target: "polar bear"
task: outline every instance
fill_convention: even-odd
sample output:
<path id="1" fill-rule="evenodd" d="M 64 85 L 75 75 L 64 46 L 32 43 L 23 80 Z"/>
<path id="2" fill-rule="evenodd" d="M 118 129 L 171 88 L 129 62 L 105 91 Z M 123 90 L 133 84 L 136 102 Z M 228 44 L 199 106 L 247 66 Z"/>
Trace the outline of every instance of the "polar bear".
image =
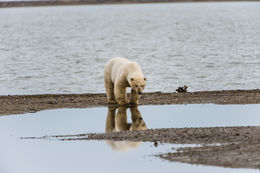
<path id="1" fill-rule="evenodd" d="M 125 58 L 119 57 L 117 57 L 112 59 L 105 65 L 104 74 L 104 80 L 108 102 L 109 103 L 117 103 L 121 105 L 128 104 L 129 102 L 127 99 L 126 90 L 127 87 L 131 87 L 131 91 L 130 102 L 131 104 L 138 104 L 138 101 L 145 87 L 146 83 L 146 79 L 143 74 L 141 68 L 138 63 L 129 60 Z"/>

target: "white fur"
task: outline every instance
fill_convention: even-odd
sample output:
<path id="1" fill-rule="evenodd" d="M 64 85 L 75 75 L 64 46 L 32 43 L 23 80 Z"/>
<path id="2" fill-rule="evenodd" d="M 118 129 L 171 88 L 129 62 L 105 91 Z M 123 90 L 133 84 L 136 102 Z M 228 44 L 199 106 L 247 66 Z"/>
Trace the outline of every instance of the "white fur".
<path id="1" fill-rule="evenodd" d="M 105 66 L 104 73 L 104 80 L 108 102 L 109 103 L 116 103 L 116 102 L 121 105 L 124 104 L 128 104 L 129 102 L 126 97 L 126 89 L 127 87 L 131 87 L 131 94 L 130 103 L 137 104 L 143 90 L 146 84 L 146 80 L 143 75 L 141 68 L 138 63 L 129 60 L 124 58 L 119 57 L 111 59 Z"/>

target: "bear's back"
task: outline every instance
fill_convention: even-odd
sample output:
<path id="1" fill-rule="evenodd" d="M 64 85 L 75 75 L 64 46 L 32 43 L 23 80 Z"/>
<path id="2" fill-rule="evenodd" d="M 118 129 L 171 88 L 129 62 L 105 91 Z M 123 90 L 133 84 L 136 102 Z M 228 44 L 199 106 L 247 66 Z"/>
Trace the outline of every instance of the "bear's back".
<path id="1" fill-rule="evenodd" d="M 124 76 L 127 76 L 128 71 L 129 67 L 128 69 L 129 64 L 133 63 L 129 60 L 125 58 L 119 57 L 116 58 L 114 58 L 109 61 L 109 65 L 111 69 L 111 73 L 112 81 L 116 81 L 115 80 L 118 76 L 120 74 L 124 74 Z"/>

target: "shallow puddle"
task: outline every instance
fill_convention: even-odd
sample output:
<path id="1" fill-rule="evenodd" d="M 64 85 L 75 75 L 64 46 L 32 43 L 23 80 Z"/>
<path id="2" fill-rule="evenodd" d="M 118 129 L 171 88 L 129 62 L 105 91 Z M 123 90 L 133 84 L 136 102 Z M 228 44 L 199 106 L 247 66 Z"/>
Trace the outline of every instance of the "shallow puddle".
<path id="1" fill-rule="evenodd" d="M 193 165 L 175 162 L 168 162 L 154 156 L 162 153 L 173 152 L 172 148 L 185 147 L 186 145 L 159 144 L 158 147 L 152 143 L 129 142 L 97 141 L 63 141 L 53 138 L 51 140 L 41 139 L 20 139 L 20 137 L 34 137 L 58 135 L 73 135 L 94 132 L 105 132 L 108 126 L 115 131 L 125 128 L 133 128 L 130 109 L 122 110 L 120 121 L 125 123 L 123 127 L 119 126 L 115 117 L 118 116 L 116 111 L 105 107 L 101 108 L 73 109 L 64 109 L 50 110 L 29 114 L 4 116 L 0 117 L 0 172 L 7 173 L 11 173 L 18 172 L 22 173 L 61 172 L 103 172 L 107 171 L 120 172 L 144 171 L 155 172 L 161 171 L 166 172 L 173 172 L 171 171 L 183 172 L 258 172 L 258 170 L 248 169 L 235 169 L 209 166 Z M 138 117 L 142 116 L 142 119 L 148 128 L 201 127 L 232 126 L 255 126 L 260 124 L 260 105 L 218 105 L 209 104 L 205 105 L 174 105 L 152 106 L 140 106 L 134 110 L 139 111 Z M 127 123 L 125 118 L 124 112 L 127 112 Z"/>

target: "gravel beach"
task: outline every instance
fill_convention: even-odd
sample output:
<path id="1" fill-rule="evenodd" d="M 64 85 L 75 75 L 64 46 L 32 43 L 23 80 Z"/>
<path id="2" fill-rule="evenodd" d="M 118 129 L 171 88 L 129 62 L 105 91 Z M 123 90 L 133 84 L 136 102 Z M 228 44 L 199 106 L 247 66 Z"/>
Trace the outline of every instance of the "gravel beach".
<path id="1" fill-rule="evenodd" d="M 174 161 L 195 164 L 200 164 L 236 168 L 260 168 L 260 126 L 251 126 L 249 127 L 240 126 L 236 127 L 219 127 L 197 128 L 178 128 L 156 129 L 151 129 L 140 131 L 129 131 L 105 133 L 98 134 L 92 133 L 70 135 L 58 136 L 30 137 L 22 139 L 41 139 L 48 138 L 62 140 L 104 140 L 123 141 L 121 140 L 133 141 L 154 142 L 155 146 L 162 143 L 179 144 L 196 144 L 196 147 L 191 147 L 179 148 L 174 151 L 157 155 L 157 157 L 170 161 Z M 118 106 L 116 105 L 106 105 L 106 95 L 102 93 L 100 94 L 86 94 L 34 95 L 0 96 L 0 116 L 6 116 L 16 114 L 31 113 L 43 110 L 63 108 L 83 108 L 109 106 Z M 153 105 L 176 104 L 206 104 L 210 103 L 217 104 L 260 104 L 260 89 L 255 90 L 237 90 L 215 91 L 188 92 L 184 93 L 165 93 L 159 92 L 149 93 L 145 93 L 140 100 L 140 105 Z"/>

